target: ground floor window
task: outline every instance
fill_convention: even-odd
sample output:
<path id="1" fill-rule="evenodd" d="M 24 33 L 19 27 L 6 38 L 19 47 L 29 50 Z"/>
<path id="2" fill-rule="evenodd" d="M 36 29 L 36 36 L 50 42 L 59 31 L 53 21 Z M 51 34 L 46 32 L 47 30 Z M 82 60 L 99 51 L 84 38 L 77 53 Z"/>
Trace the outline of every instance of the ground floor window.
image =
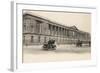
<path id="1" fill-rule="evenodd" d="M 33 44 L 34 40 L 34 36 L 31 36 L 31 41 Z"/>
<path id="2" fill-rule="evenodd" d="M 39 35 L 38 37 L 38 42 L 40 42 L 40 38 L 41 39 Z"/>
<path id="3" fill-rule="evenodd" d="M 44 37 L 44 41 L 46 44 L 46 37 Z"/>
<path id="4" fill-rule="evenodd" d="M 23 36 L 23 43 L 25 43 L 25 36 Z"/>

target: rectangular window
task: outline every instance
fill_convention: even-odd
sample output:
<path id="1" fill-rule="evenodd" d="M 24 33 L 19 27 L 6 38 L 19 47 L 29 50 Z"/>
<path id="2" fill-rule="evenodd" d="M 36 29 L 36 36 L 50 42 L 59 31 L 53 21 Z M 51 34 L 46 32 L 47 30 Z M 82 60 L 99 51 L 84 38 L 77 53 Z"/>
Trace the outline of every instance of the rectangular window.
<path id="1" fill-rule="evenodd" d="M 38 36 L 38 42 L 40 42 L 40 36 Z"/>
<path id="2" fill-rule="evenodd" d="M 42 21 L 38 20 L 36 20 L 36 33 L 40 33 L 40 27 L 41 23 L 44 23 Z"/>
<path id="3" fill-rule="evenodd" d="M 24 30 L 26 30 L 26 24 L 24 24 L 23 29 Z"/>
<path id="4" fill-rule="evenodd" d="M 31 20 L 30 18 L 26 18 L 24 23 L 26 28 L 25 29 L 29 32 L 30 32 L 30 28 Z"/>
<path id="5" fill-rule="evenodd" d="M 31 43 L 35 42 L 34 41 L 34 36 L 31 36 Z"/>
<path id="6" fill-rule="evenodd" d="M 44 41 L 46 44 L 46 37 L 44 37 Z"/>
<path id="7" fill-rule="evenodd" d="M 25 36 L 23 36 L 23 43 L 25 43 Z"/>

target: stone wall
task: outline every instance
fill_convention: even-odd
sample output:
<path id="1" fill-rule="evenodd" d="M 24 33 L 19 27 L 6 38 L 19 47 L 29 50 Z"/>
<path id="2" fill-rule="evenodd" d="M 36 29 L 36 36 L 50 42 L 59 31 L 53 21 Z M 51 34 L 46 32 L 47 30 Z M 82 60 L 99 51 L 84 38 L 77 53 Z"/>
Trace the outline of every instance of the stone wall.
<path id="1" fill-rule="evenodd" d="M 42 44 L 49 41 L 51 39 L 53 39 L 57 42 L 55 43 L 62 44 L 72 44 L 76 43 L 77 40 L 88 41 L 86 40 L 90 41 L 90 35 L 88 33 L 80 31 L 80 30 L 75 29 L 65 26 L 63 26 L 61 25 L 50 21 L 39 17 L 33 16 L 29 14 L 25 14 L 27 15 L 23 15 L 23 43 L 27 45 Z"/>

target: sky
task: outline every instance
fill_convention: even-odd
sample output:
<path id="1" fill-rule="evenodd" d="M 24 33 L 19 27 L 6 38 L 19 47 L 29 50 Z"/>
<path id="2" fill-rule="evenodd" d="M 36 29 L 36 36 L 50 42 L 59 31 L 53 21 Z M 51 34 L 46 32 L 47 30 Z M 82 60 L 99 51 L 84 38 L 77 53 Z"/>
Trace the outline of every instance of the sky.
<path id="1" fill-rule="evenodd" d="M 25 13 L 29 13 L 37 16 L 42 17 L 46 19 L 48 19 L 54 22 L 56 22 L 62 25 L 69 26 L 75 26 L 80 30 L 91 33 L 91 14 L 89 13 L 84 13 L 74 12 L 76 13 L 72 12 L 61 12 L 47 11 L 36 11 L 32 10 L 34 11 L 30 10 L 32 11 L 26 10 L 28 11 L 22 11 Z"/>

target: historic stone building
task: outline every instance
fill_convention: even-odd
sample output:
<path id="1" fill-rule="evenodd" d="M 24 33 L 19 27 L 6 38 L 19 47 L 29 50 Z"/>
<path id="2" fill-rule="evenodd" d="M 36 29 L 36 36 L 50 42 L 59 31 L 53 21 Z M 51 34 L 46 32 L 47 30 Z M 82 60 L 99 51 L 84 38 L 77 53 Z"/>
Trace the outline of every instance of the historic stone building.
<path id="1" fill-rule="evenodd" d="M 91 37 L 90 39 L 90 34 L 86 32 L 80 30 L 75 26 L 70 27 L 59 24 L 60 23 L 53 22 L 47 19 L 45 19 L 41 17 L 30 14 L 26 13 L 28 14 L 23 14 L 23 44 L 30 45 L 38 44 L 42 44 L 46 42 L 50 39 L 55 39 L 55 41 L 59 44 L 71 44 L 76 43 L 77 40 L 82 40 L 80 41 L 86 42 L 90 41 Z"/>

